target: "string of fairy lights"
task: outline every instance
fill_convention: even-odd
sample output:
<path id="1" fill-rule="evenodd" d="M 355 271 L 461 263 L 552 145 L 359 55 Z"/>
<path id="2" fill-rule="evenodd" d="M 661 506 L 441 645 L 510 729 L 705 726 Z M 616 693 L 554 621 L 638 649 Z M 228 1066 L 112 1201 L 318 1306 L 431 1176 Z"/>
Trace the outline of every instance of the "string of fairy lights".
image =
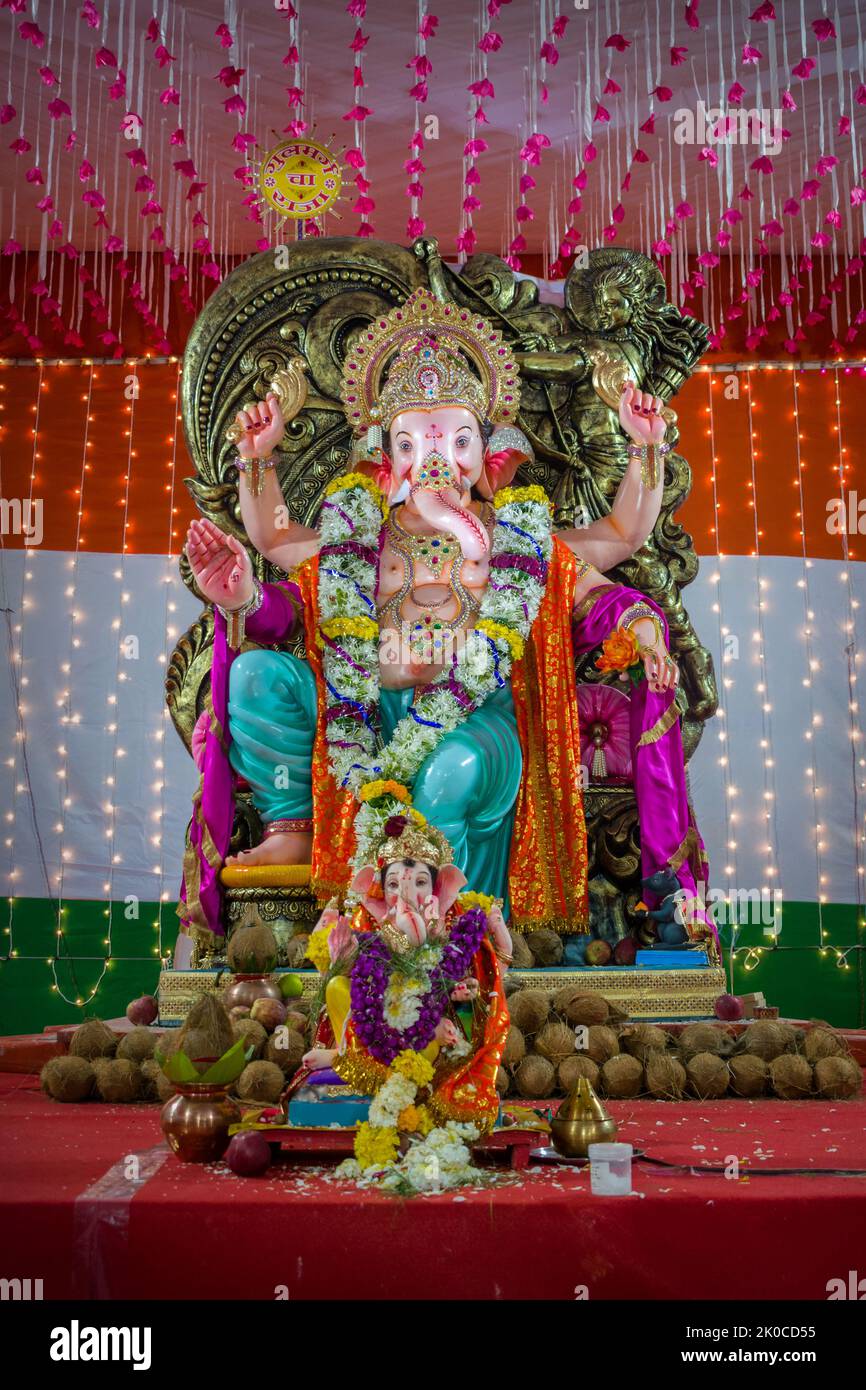
<path id="1" fill-rule="evenodd" d="M 27 798 L 48 899 L 56 920 L 54 953 L 49 957 L 21 952 L 14 941 L 16 899 L 13 892 L 7 899 L 6 949 L 0 960 L 45 961 L 51 972 L 51 992 L 68 1004 L 84 1010 L 94 1000 L 112 963 L 116 900 L 115 868 L 123 862 L 117 846 L 117 808 L 115 796 L 119 760 L 128 754 L 121 742 L 122 687 L 129 678 L 121 666 L 123 617 L 132 595 L 126 585 L 126 563 L 130 548 L 130 495 L 133 465 L 139 451 L 134 447 L 135 407 L 139 392 L 138 358 L 126 359 L 38 359 L 38 375 L 33 413 L 31 461 L 27 502 L 32 507 L 42 453 L 39 426 L 51 386 L 45 375 L 48 367 L 84 366 L 88 372 L 87 387 L 81 397 L 85 407 L 81 462 L 78 480 L 74 548 L 66 563 L 70 573 L 62 595 L 68 602 L 68 645 L 58 669 L 59 687 L 55 702 L 63 741 L 57 746 L 58 818 L 51 828 L 57 837 L 57 868 L 51 873 L 43 846 L 40 817 L 30 778 L 29 751 L 35 737 L 28 730 L 29 707 L 22 689 L 30 684 L 25 672 L 24 615 L 37 617 L 33 566 L 43 555 L 38 549 L 25 549 L 20 601 L 21 621 L 11 622 L 12 605 L 7 610 L 15 721 L 13 756 L 7 759 L 16 798 Z M 65 814 L 74 804 L 74 778 L 70 778 L 69 730 L 81 724 L 81 711 L 74 706 L 73 658 L 86 644 L 86 616 L 78 599 L 79 568 L 85 541 L 85 486 L 92 469 L 92 399 L 100 368 L 125 368 L 129 402 L 124 408 L 126 453 L 119 506 L 122 510 L 121 550 L 113 576 L 118 584 L 118 610 L 110 625 L 115 638 L 114 688 L 106 695 L 107 713 L 103 731 L 111 738 L 111 767 L 106 777 L 105 826 L 107 877 L 103 884 L 106 923 L 100 956 L 70 953 L 69 901 L 65 901 L 65 871 L 74 861 L 74 853 L 64 844 Z M 180 359 L 146 356 L 147 365 L 175 364 L 176 374 L 172 397 L 172 430 L 167 439 L 168 524 L 164 610 L 166 640 L 172 647 L 178 634 L 173 617 L 177 607 L 172 587 L 180 582 L 176 572 L 178 548 L 176 488 Z M 163 707 L 153 733 L 158 755 L 152 760 L 159 779 L 151 786 L 160 799 L 153 816 L 159 823 L 150 841 L 161 848 L 160 861 L 152 869 L 161 886 L 175 866 L 167 867 L 160 825 L 166 813 L 164 769 L 167 708 Z M 153 925 L 157 938 L 149 957 L 124 953 L 124 962 L 162 959 L 162 908 L 174 895 L 160 887 L 158 916 Z M 15 833 L 3 837 L 10 863 L 6 878 L 12 888 L 21 873 L 15 865 Z M 95 978 L 84 989 L 79 985 L 75 966 L 99 965 Z M 68 994 L 57 972 L 60 964 L 69 968 L 74 993 Z M 11 833 L 21 814 L 20 808 L 4 813 Z M 0 382 L 0 411 L 6 411 L 6 382 Z M 18 365 L 5 358 L 0 367 Z M 167 659 L 163 650 L 157 658 L 164 665 Z"/>
<path id="2" fill-rule="evenodd" d="M 720 544 L 718 469 L 719 460 L 716 450 L 715 417 L 713 395 L 716 378 L 712 373 L 707 373 L 708 403 L 705 409 L 708 417 L 707 435 L 710 441 L 710 472 L 713 513 L 712 535 L 716 553 L 716 568 L 708 579 L 715 587 L 715 597 L 711 606 L 718 619 L 719 648 L 721 653 L 722 666 L 717 717 L 723 722 L 717 736 L 724 748 L 717 761 L 721 768 L 724 793 L 726 856 L 725 873 L 728 883 L 737 881 L 737 845 L 734 829 L 738 814 L 735 807 L 736 790 L 731 781 L 730 761 L 726 746 L 727 737 L 728 693 L 734 685 L 734 679 L 727 669 L 732 657 L 725 642 L 730 633 L 724 622 L 722 598 L 721 573 L 724 558 Z M 729 920 L 730 946 L 728 965 L 731 989 L 733 993 L 733 971 L 737 945 L 738 923 Z"/>
<path id="3" fill-rule="evenodd" d="M 46 856 L 41 839 L 42 808 L 33 804 L 28 757 L 37 736 L 30 721 L 25 623 L 38 618 L 36 604 L 44 599 L 45 553 L 28 547 L 22 568 L 20 618 L 7 611 L 15 712 L 12 755 L 4 761 L 11 774 L 15 809 L 5 812 L 4 846 L 9 855 L 7 945 L 0 959 L 44 960 L 50 971 L 50 989 L 67 1004 L 83 1009 L 93 1001 L 110 967 L 123 903 L 115 894 L 120 875 L 128 872 L 118 846 L 117 770 L 127 754 L 123 726 L 124 685 L 129 681 L 121 651 L 132 592 L 127 568 L 135 534 L 130 492 L 139 456 L 135 441 L 136 408 L 143 367 L 171 362 L 178 373 L 171 391 L 172 425 L 164 440 L 166 452 L 162 487 L 168 511 L 162 608 L 166 648 L 156 656 L 163 668 L 177 639 L 177 557 L 181 542 L 176 523 L 180 360 L 149 356 L 139 359 L 38 359 L 28 495 L 32 504 L 45 462 L 40 444 L 40 425 L 51 400 L 48 367 L 73 367 L 88 372 L 82 384 L 85 424 L 76 496 L 78 512 L 63 598 L 67 601 L 67 636 L 58 655 L 58 710 L 56 852 Z M 866 375 L 865 361 L 853 363 L 717 363 L 700 368 L 708 377 L 706 414 L 713 518 L 712 603 L 722 653 L 718 731 L 726 855 L 719 861 L 728 888 L 740 881 L 740 838 L 744 832 L 741 792 L 734 784 L 729 745 L 735 675 L 724 644 L 730 635 L 725 604 L 727 556 L 722 547 L 720 467 L 725 460 L 715 396 L 721 374 L 742 376 L 746 395 L 750 457 L 746 500 L 754 529 L 755 627 L 750 650 L 761 714 L 764 892 L 780 888 L 776 771 L 771 700 L 769 696 L 765 620 L 772 618 L 772 591 L 764 565 L 758 484 L 762 454 L 760 408 L 749 381 L 756 371 L 789 371 L 797 475 L 792 479 L 803 569 L 797 582 L 803 601 L 802 645 L 807 708 L 804 745 L 813 749 L 824 719 L 816 697 L 822 684 L 815 644 L 816 619 L 806 524 L 806 479 L 817 466 L 809 454 L 825 441 L 804 441 L 802 394 L 817 389 L 822 370 L 834 392 L 836 449 L 828 467 L 847 510 L 853 464 L 843 432 L 842 373 Z M 124 407 L 124 454 L 117 501 L 123 531 L 114 574 L 117 585 L 112 631 L 116 639 L 113 684 L 106 694 L 105 734 L 111 751 L 103 804 L 105 854 L 103 955 L 92 957 L 73 954 L 75 912 L 67 881 L 75 856 L 68 842 L 69 812 L 76 802 L 74 750 L 68 736 L 81 721 L 72 678 L 88 644 L 87 615 L 79 595 L 81 558 L 87 547 L 88 504 L 84 493 L 93 484 L 93 394 L 101 372 L 115 368 L 135 377 L 138 387 Z M 754 970 L 767 952 L 814 949 L 846 971 L 865 947 L 862 939 L 851 945 L 832 943 L 824 910 L 831 900 L 829 803 L 815 756 L 805 759 L 805 790 L 813 811 L 817 940 L 815 947 L 787 945 L 776 935 L 771 945 L 738 945 L 738 923 L 731 921 L 729 969 Z M 848 537 L 843 527 L 840 533 L 847 671 L 847 701 L 854 814 L 853 836 L 858 927 L 866 928 L 863 900 L 866 871 L 866 838 L 862 817 L 865 768 L 857 693 L 860 658 L 856 642 L 856 595 Z M 46 889 L 56 916 L 56 943 L 52 956 L 21 954 L 15 945 L 16 826 L 31 815 L 38 852 L 43 858 Z M 146 954 L 124 955 L 124 960 L 163 960 L 164 909 L 176 896 L 177 846 L 165 844 L 162 830 L 166 816 L 166 726 L 169 715 L 154 683 L 159 710 L 147 736 L 154 750 L 147 842 L 155 851 L 150 871 L 158 885 L 153 944 Z M 85 988 L 79 985 L 75 970 L 95 962 L 98 968 Z M 7 412 L 7 382 L 0 382 L 0 411 Z M 70 991 L 59 969 L 70 970 Z"/>

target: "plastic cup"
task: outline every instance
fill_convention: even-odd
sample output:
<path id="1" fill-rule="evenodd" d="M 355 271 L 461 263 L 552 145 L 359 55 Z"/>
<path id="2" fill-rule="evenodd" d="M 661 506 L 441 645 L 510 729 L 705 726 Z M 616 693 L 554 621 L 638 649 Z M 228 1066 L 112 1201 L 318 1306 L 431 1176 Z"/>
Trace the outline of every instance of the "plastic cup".
<path id="1" fill-rule="evenodd" d="M 632 1145 L 625 1143 L 595 1143 L 588 1146 L 590 1169 L 591 1191 L 596 1195 L 630 1195 L 632 1188 L 632 1164 L 633 1150 Z"/>

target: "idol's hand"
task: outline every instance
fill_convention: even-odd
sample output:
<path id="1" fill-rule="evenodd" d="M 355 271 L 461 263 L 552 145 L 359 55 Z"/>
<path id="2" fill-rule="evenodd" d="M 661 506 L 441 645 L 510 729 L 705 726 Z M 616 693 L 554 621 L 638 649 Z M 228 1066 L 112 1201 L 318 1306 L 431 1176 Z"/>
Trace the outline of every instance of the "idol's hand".
<path id="1" fill-rule="evenodd" d="M 504 920 L 500 902 L 495 900 L 488 913 L 488 927 L 496 950 L 509 959 L 513 956 L 513 944 L 512 939 Z"/>
<path id="2" fill-rule="evenodd" d="M 434 1039 L 444 1047 L 452 1047 L 459 1039 L 460 1035 L 454 1023 L 449 1018 L 442 1018 L 436 1028 L 434 1035 Z"/>
<path id="3" fill-rule="evenodd" d="M 237 423 L 244 431 L 237 445 L 239 455 L 244 459 L 259 458 L 267 458 L 283 439 L 285 426 L 278 399 L 273 392 L 269 392 L 264 403 L 254 403 L 239 412 L 236 417 Z"/>
<path id="4" fill-rule="evenodd" d="M 667 690 L 675 690 L 679 681 L 679 668 L 662 641 L 649 646 L 642 646 L 640 650 L 646 676 L 650 689 L 657 693 L 662 693 Z"/>
<path id="5" fill-rule="evenodd" d="M 655 397 L 648 393 L 643 393 L 627 381 L 622 392 L 619 408 L 619 418 L 623 429 L 634 442 L 641 445 L 659 444 L 663 441 L 666 427 L 660 413 L 664 403 L 660 397 Z"/>
<path id="6" fill-rule="evenodd" d="M 480 989 L 479 981 L 473 977 L 469 977 L 457 983 L 452 990 L 451 997 L 454 1002 L 469 1002 L 473 1000 L 478 996 Z"/>
<path id="7" fill-rule="evenodd" d="M 227 610 L 239 608 L 251 599 L 254 591 L 252 563 L 248 553 L 240 541 L 208 519 L 194 519 L 189 527 L 185 549 L 198 589 L 206 600 Z"/>

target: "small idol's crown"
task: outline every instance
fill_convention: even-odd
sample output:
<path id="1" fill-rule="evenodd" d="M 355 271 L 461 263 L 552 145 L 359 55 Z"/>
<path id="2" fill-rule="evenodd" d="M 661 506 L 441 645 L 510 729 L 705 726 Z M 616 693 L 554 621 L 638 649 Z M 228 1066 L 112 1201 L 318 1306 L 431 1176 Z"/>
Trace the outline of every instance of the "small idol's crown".
<path id="1" fill-rule="evenodd" d="M 383 836 L 377 850 L 376 863 L 380 870 L 395 862 L 410 859 L 439 868 L 453 861 L 452 847 L 442 832 L 428 822 L 420 826 L 408 817 L 399 814 L 390 817 L 385 823 Z"/>
<path id="2" fill-rule="evenodd" d="M 371 413 L 385 431 L 397 415 L 408 410 L 462 406 L 473 412 L 479 420 L 485 420 L 489 404 L 486 391 L 462 354 L 431 330 L 404 345 L 399 356 L 389 369 L 386 383 Z"/>

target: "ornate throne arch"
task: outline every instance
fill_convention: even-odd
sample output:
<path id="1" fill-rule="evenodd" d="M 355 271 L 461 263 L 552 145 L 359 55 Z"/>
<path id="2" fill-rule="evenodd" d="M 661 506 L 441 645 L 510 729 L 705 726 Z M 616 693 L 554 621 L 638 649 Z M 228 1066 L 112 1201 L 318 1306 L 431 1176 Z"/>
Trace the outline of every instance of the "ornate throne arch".
<path id="1" fill-rule="evenodd" d="M 186 482 L 201 512 L 249 544 L 241 522 L 228 428 L 245 401 L 262 397 L 280 372 L 307 383 L 304 404 L 288 426 L 277 470 L 291 517 L 313 525 L 325 485 L 346 467 L 352 443 L 338 392 L 343 363 L 355 333 L 421 286 L 490 317 L 533 370 L 525 378 L 519 422 L 534 443 L 536 460 L 522 472 L 523 481 L 542 483 L 556 498 L 558 524 L 593 518 L 607 511 L 628 459 L 614 404 L 626 373 L 668 402 L 695 368 L 706 345 L 707 331 L 667 302 L 661 274 L 638 252 L 610 248 L 590 253 L 587 265 L 570 272 L 563 307 L 540 303 L 534 283 L 518 279 L 500 259 L 485 254 L 472 257 L 458 274 L 442 263 L 435 242 L 421 239 L 410 249 L 373 240 L 323 237 L 255 256 L 236 269 L 213 294 L 193 327 L 183 361 L 182 408 L 187 445 L 196 471 Z M 687 759 L 698 745 L 704 723 L 716 710 L 716 691 L 710 654 L 699 644 L 680 595 L 698 571 L 690 537 L 672 516 L 691 488 L 691 469 L 675 447 L 667 457 L 663 510 L 650 541 L 616 575 L 651 596 L 664 608 L 671 628 L 671 646 L 682 668 L 682 728 Z M 585 792 L 591 878 L 627 912 L 636 900 L 639 883 L 639 833 L 632 789 L 599 782 Z M 190 750 L 193 726 L 207 703 L 213 624 L 208 607 L 180 640 L 170 660 L 166 683 L 168 707 L 178 733 Z M 255 842 L 262 830 L 248 797 L 239 794 L 233 849 Z M 578 682 L 597 683 L 593 654 L 578 666 Z M 280 577 L 250 546 L 256 572 L 262 581 Z M 183 556 L 180 574 L 193 593 L 196 587 Z"/>

